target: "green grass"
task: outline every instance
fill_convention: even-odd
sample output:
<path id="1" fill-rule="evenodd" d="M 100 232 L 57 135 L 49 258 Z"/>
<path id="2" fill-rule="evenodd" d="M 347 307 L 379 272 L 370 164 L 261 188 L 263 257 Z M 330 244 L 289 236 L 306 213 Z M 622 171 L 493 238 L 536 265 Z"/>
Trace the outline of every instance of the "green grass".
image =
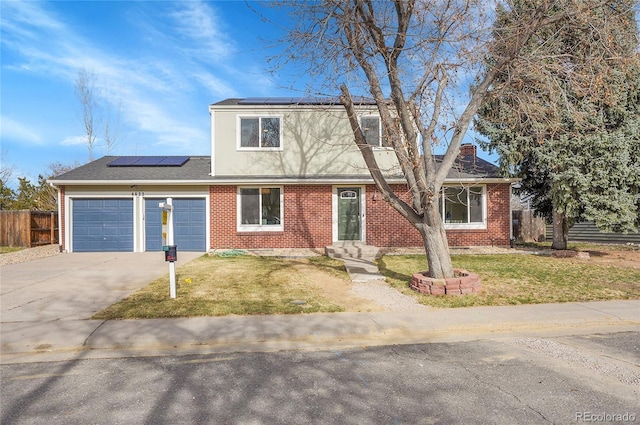
<path id="1" fill-rule="evenodd" d="M 116 319 L 305 313 L 343 311 L 353 300 L 348 299 L 349 280 L 341 261 L 323 257 L 315 257 L 308 259 L 284 259 L 244 255 L 236 257 L 203 256 L 177 269 L 177 299 L 169 299 L 169 276 L 155 280 L 146 287 L 95 315 L 94 319 Z M 455 267 L 466 269 L 480 274 L 483 290 L 480 294 L 457 296 L 428 296 L 409 289 L 410 275 L 427 269 L 426 257 L 422 255 L 383 256 L 377 264 L 391 286 L 429 306 L 446 308 L 455 307 L 550 303 L 622 299 L 640 299 L 640 270 L 630 265 L 613 265 L 596 259 L 607 260 L 607 254 L 601 245 L 580 246 L 580 250 L 592 250 L 592 259 L 558 258 L 547 256 L 516 254 L 492 255 L 454 255 L 452 259 Z M 301 306 L 296 301 L 305 301 Z"/>
<path id="2" fill-rule="evenodd" d="M 324 297 L 315 282 L 317 277 L 305 271 L 305 267 L 312 267 L 320 273 L 328 273 L 343 277 L 348 285 L 342 262 L 325 258 L 316 258 L 309 260 L 291 260 L 266 257 L 243 256 L 224 258 L 213 256 L 203 256 L 177 269 L 176 273 L 177 291 L 177 299 L 169 298 L 169 276 L 155 280 L 146 287 L 117 303 L 94 315 L 93 319 L 119 319 L 208 316 L 276 314 L 287 314 L 343 311 L 338 304 Z M 297 305 L 296 301 L 304 301 L 304 305 Z"/>
<path id="3" fill-rule="evenodd" d="M 0 246 L 0 255 L 3 254 L 10 253 L 18 251 L 25 249 L 24 247 L 16 247 Z"/>
<path id="4" fill-rule="evenodd" d="M 429 296 L 417 293 L 408 287 L 412 273 L 427 270 L 425 255 L 405 256 L 385 256 L 379 260 L 379 268 L 391 285 L 406 294 L 417 298 L 420 303 L 436 307 L 458 307 L 488 305 L 503 305 L 549 303 L 621 299 L 640 299 L 640 270 L 601 264 L 591 264 L 587 261 L 572 259 L 563 259 L 546 256 L 509 254 L 511 255 L 457 255 L 452 257 L 454 267 L 466 269 L 480 274 L 483 290 L 480 294 L 459 296 Z"/>
<path id="5" fill-rule="evenodd" d="M 635 246 L 622 244 L 602 244 L 586 242 L 570 242 L 566 245 L 568 250 L 581 251 L 590 251 L 594 250 L 601 251 L 636 251 L 639 249 Z M 516 247 L 540 249 L 551 249 L 552 242 L 534 242 L 518 243 Z"/>

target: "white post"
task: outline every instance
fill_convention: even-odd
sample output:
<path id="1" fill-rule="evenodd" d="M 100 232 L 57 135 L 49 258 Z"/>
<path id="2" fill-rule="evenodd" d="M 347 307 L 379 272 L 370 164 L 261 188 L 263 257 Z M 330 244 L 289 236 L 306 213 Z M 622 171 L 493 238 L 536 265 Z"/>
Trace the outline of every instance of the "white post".
<path id="1" fill-rule="evenodd" d="M 166 198 L 166 202 L 162 202 L 158 205 L 162 210 L 162 227 L 163 249 L 166 250 L 174 244 L 174 232 L 172 208 L 172 198 Z M 176 286 L 175 263 L 174 261 L 169 261 L 170 287 L 170 297 L 174 300 L 176 297 Z M 167 252 L 165 252 L 165 261 L 166 259 Z"/>
<path id="2" fill-rule="evenodd" d="M 170 246 L 174 245 L 174 227 L 173 223 L 172 202 L 172 198 L 167 198 L 166 201 L 169 211 L 168 215 L 167 244 Z M 170 297 L 175 300 L 176 297 L 176 285 L 175 264 L 174 260 L 169 262 L 170 286 Z"/>

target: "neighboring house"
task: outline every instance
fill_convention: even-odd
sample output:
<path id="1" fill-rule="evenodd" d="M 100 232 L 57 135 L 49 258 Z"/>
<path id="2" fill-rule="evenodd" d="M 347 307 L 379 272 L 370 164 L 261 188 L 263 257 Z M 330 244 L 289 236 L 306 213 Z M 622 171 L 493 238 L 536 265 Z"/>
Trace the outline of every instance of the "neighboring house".
<path id="1" fill-rule="evenodd" d="M 344 107 L 334 101 L 302 98 L 247 98 L 226 100 L 209 106 L 211 121 L 211 156 L 161 157 L 104 157 L 50 180 L 59 189 L 61 244 L 65 251 L 154 251 L 162 248 L 160 202 L 169 197 L 173 198 L 176 242 L 179 250 L 205 251 L 222 248 L 256 249 L 261 248 L 322 248 L 346 240 L 381 247 L 423 246 L 420 235 L 403 217 L 382 200 L 375 187 L 353 138 Z M 508 245 L 511 236 L 510 215 L 511 180 L 499 177 L 497 167 L 477 157 L 474 145 L 463 145 L 459 159 L 449 175 L 442 193 L 441 207 L 450 246 Z M 383 140 L 379 118 L 374 104 L 363 102 L 359 106 L 361 124 L 381 167 L 398 194 L 408 195 L 394 152 Z"/>

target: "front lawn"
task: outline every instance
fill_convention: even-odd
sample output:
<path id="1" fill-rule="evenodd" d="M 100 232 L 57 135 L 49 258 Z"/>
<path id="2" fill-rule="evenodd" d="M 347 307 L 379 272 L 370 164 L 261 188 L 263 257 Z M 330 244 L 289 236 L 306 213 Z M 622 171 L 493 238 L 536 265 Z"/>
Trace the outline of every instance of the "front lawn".
<path id="1" fill-rule="evenodd" d="M 0 246 L 0 254 L 5 254 L 19 251 L 24 249 L 26 248 L 20 247 L 14 247 L 4 246 Z"/>
<path id="2" fill-rule="evenodd" d="M 381 306 L 372 301 L 360 298 L 350 291 L 351 283 L 341 261 L 323 257 L 304 259 L 287 259 L 244 255 L 235 257 L 204 256 L 177 268 L 177 299 L 169 299 L 169 275 L 158 279 L 121 301 L 94 315 L 94 319 L 116 319 L 305 313 L 317 312 L 364 311 L 380 311 Z M 386 255 L 379 260 L 379 267 L 390 285 L 426 305 L 436 307 L 455 307 L 547 303 L 623 299 L 640 299 L 640 251 L 604 250 L 591 250 L 591 259 L 567 258 L 555 258 L 548 256 L 517 254 L 483 255 L 453 255 L 454 266 L 479 273 L 484 291 L 475 295 L 453 296 L 427 296 L 410 290 L 409 283 L 412 274 L 427 269 L 425 255 Z"/>
<path id="3" fill-rule="evenodd" d="M 334 312 L 343 311 L 342 302 L 338 297 L 327 297 L 321 285 L 323 281 L 338 288 L 337 293 L 346 292 L 350 284 L 342 262 L 324 257 L 312 258 L 308 260 L 292 260 L 244 255 L 236 257 L 203 256 L 176 269 L 177 299 L 169 298 L 169 276 L 160 278 L 121 301 L 94 315 L 93 319 L 118 319 L 271 314 L 286 314 L 316 312 Z"/>
<path id="4" fill-rule="evenodd" d="M 480 275 L 483 290 L 480 294 L 459 296 L 427 296 L 411 290 L 408 285 L 412 274 L 427 269 L 425 255 L 401 256 L 385 256 L 379 260 L 379 268 L 393 287 L 406 294 L 417 298 L 420 303 L 435 307 L 462 307 L 469 306 L 550 303 L 640 298 L 640 268 L 603 262 L 596 262 L 591 259 L 565 258 L 555 258 L 548 256 L 513 254 L 500 255 L 452 255 L 454 267 L 466 269 Z"/>

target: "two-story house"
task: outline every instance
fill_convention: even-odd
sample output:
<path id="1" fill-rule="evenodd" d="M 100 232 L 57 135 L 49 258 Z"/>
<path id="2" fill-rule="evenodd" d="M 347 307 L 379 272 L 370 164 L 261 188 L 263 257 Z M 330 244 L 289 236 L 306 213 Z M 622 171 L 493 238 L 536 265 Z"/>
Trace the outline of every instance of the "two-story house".
<path id="1" fill-rule="evenodd" d="M 344 241 L 354 241 L 381 247 L 423 246 L 420 235 L 405 219 L 380 198 L 357 147 L 343 106 L 331 99 L 299 98 L 247 98 L 225 100 L 209 106 L 211 121 L 211 156 L 177 156 L 104 157 L 50 180 L 58 188 L 62 248 L 67 251 L 156 251 L 162 249 L 162 214 L 158 204 L 169 197 L 173 199 L 175 240 L 179 250 L 206 251 L 215 249 L 310 248 L 321 250 L 326 246 Z M 451 246 L 508 245 L 510 237 L 510 210 L 511 180 L 499 177 L 497 167 L 477 157 L 474 145 L 463 145 L 458 161 L 450 173 L 441 194 L 441 209 Z M 375 105 L 365 101 L 358 104 L 359 117 L 368 142 L 372 145 L 380 167 L 399 194 L 407 193 L 393 150 L 385 144 Z"/>

